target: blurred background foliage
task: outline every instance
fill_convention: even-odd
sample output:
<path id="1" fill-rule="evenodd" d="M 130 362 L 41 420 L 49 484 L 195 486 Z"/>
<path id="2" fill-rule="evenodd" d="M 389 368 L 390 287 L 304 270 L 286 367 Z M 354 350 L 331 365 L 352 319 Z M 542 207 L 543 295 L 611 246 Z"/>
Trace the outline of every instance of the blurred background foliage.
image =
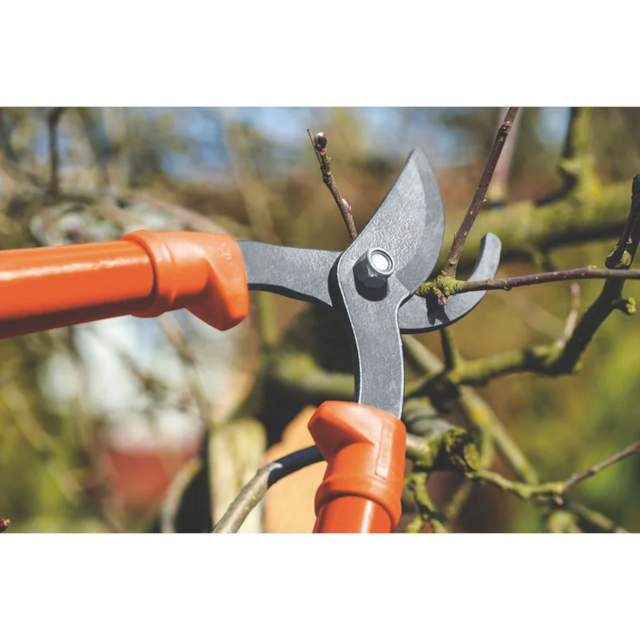
<path id="1" fill-rule="evenodd" d="M 64 110 L 58 122 L 58 179 L 51 183 L 50 110 L 34 108 L 1 108 L 0 113 L 0 249 L 112 239 L 133 228 L 198 228 L 296 246 L 341 250 L 349 238 L 321 176 L 305 129 L 326 132 L 340 191 L 351 204 L 357 227 L 361 229 L 382 199 L 411 148 L 421 146 L 435 167 L 448 219 L 460 219 L 472 198 L 498 126 L 499 108 L 248 108 L 236 109 L 84 108 Z M 278 432 L 246 421 L 237 428 L 252 434 L 240 477 L 224 476 L 225 456 L 243 459 L 242 438 L 220 449 L 207 473 L 218 478 L 181 507 L 171 503 L 177 487 L 194 477 L 210 430 L 226 423 L 250 388 L 260 357 L 260 323 L 255 316 L 268 303 L 253 296 L 251 321 L 223 335 L 182 313 L 164 320 L 114 319 L 0 342 L 0 517 L 13 521 L 9 531 L 121 531 L 172 530 L 161 522 L 169 508 L 177 519 L 215 502 L 214 518 L 258 467 L 264 449 L 278 439 Z M 480 390 L 545 480 L 560 480 L 595 464 L 639 438 L 634 406 L 640 384 L 638 319 L 615 313 L 596 335 L 578 375 L 550 379 L 520 374 L 498 379 Z M 461 350 L 467 359 L 551 341 L 561 333 L 570 304 L 567 282 L 502 292 L 490 292 L 476 311 L 453 328 Z M 543 198 L 561 187 L 557 165 L 568 120 L 569 109 L 524 108 L 513 144 L 506 202 Z M 601 183 L 628 182 L 640 171 L 640 109 L 594 109 L 589 140 Z M 576 487 L 573 495 L 631 531 L 640 531 L 640 459 L 636 455 Z M 535 508 L 493 488 L 475 486 L 456 527 L 463 531 L 542 531 L 545 525 Z M 603 263 L 616 238 L 602 238 L 600 242 L 552 251 L 551 260 L 559 268 Z M 277 298 L 271 332 L 283 336 L 302 304 Z M 450 473 L 441 472 L 434 482 L 433 500 L 451 493 Z M 601 283 L 588 280 L 581 284 L 582 309 L 600 292 Z M 503 266 L 502 275 L 530 272 L 539 268 L 523 262 Z M 420 337 L 435 353 L 441 353 L 437 334 Z M 638 283 L 629 282 L 625 291 L 638 295 Z"/>

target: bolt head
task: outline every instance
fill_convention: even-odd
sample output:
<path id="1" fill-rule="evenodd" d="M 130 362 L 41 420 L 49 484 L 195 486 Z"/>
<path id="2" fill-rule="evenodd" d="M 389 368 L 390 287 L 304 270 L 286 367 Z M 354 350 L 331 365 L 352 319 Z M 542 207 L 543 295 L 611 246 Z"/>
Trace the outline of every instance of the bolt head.
<path id="1" fill-rule="evenodd" d="M 354 274 L 364 287 L 373 289 L 382 287 L 388 278 L 394 271 L 394 265 L 393 260 L 389 254 L 382 249 L 374 248 L 368 250 L 358 261 L 354 267 Z"/>

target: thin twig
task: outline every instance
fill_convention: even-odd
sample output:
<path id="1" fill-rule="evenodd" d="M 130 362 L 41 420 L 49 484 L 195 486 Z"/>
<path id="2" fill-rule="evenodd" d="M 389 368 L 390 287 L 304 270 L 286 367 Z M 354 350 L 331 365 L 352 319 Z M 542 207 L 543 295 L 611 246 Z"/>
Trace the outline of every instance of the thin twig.
<path id="1" fill-rule="evenodd" d="M 443 511 L 444 521 L 448 523 L 453 523 L 458 517 L 469 497 L 473 489 L 473 483 L 463 481 L 463 482 L 455 491 Z"/>
<path id="2" fill-rule="evenodd" d="M 533 498 L 544 500 L 550 500 L 561 507 L 564 503 L 562 495 L 577 484 L 595 475 L 604 469 L 632 455 L 640 454 L 640 440 L 607 459 L 583 472 L 572 476 L 568 480 L 559 482 L 551 482 L 534 485 L 510 480 L 493 471 L 485 470 L 468 473 L 467 477 L 473 480 L 492 484 L 507 492 L 526 500 Z"/>
<path id="3" fill-rule="evenodd" d="M 633 261 L 640 242 L 640 175 L 636 175 L 632 183 L 632 195 L 630 212 L 624 228 L 616 245 L 607 258 L 605 262 L 606 267 L 612 269 L 629 269 Z"/>
<path id="4" fill-rule="evenodd" d="M 405 486 L 412 492 L 417 513 L 415 518 L 405 528 L 405 533 L 419 533 L 427 522 L 430 525 L 434 533 L 446 533 L 448 532 L 443 522 L 442 516 L 438 513 L 433 504 L 427 489 L 428 472 L 422 469 L 417 469 L 412 472 L 405 482 Z"/>
<path id="5" fill-rule="evenodd" d="M 176 352 L 185 371 L 185 378 L 190 396 L 193 400 L 204 428 L 211 433 L 214 429 L 214 412 L 201 380 L 196 355 L 179 322 L 170 314 L 166 314 L 160 320 L 159 325 L 164 335 Z"/>
<path id="6" fill-rule="evenodd" d="M 532 484 L 538 482 L 538 477 L 530 462 L 526 458 L 517 445 L 506 428 L 479 393 L 468 387 L 461 387 L 456 402 L 462 412 L 471 425 L 486 437 L 491 437 L 502 457 L 517 477 L 525 482 Z M 406 354 L 416 366 L 423 370 L 427 377 L 439 375 L 444 372 L 443 362 L 413 336 L 403 336 L 403 343 Z"/>
<path id="7" fill-rule="evenodd" d="M 462 357 L 455 341 L 451 327 L 445 326 L 440 331 L 441 342 L 445 367 L 447 371 L 452 370 L 459 366 L 462 361 Z"/>
<path id="8" fill-rule="evenodd" d="M 593 466 L 584 472 L 574 475 L 566 481 L 563 485 L 562 491 L 565 492 L 580 482 L 595 475 L 604 469 L 621 460 L 635 454 L 640 454 L 640 441 L 638 441 L 621 451 L 615 454 L 609 458 Z"/>
<path id="9" fill-rule="evenodd" d="M 277 244 L 279 240 L 274 224 L 273 216 L 269 206 L 268 195 L 264 185 L 258 176 L 252 161 L 249 145 L 241 127 L 231 124 L 224 114 L 224 110 L 218 109 L 217 116 L 221 123 L 227 149 L 232 167 L 234 180 L 238 187 L 239 193 L 246 209 L 255 238 L 260 241 Z"/>
<path id="10" fill-rule="evenodd" d="M 50 166 L 49 189 L 50 193 L 54 195 L 59 195 L 59 154 L 58 125 L 61 117 L 65 110 L 65 107 L 55 107 L 47 111 L 48 138 L 49 142 L 49 160 Z"/>
<path id="11" fill-rule="evenodd" d="M 559 168 L 564 184 L 559 196 L 567 194 L 582 182 L 584 184 L 593 179 L 593 159 L 588 152 L 588 147 L 591 118 L 591 109 L 584 107 L 573 107 L 570 111 L 568 126 L 562 153 L 559 163 Z"/>
<path id="12" fill-rule="evenodd" d="M 489 438 L 491 441 L 485 455 L 485 444 L 483 448 L 481 461 L 483 468 L 490 461 L 493 444 L 501 457 L 514 474 L 523 481 L 532 484 L 538 482 L 538 474 L 507 428 L 501 421 L 491 407 L 478 392 L 468 387 L 462 387 L 457 402 L 459 407 L 471 425 L 481 433 L 483 438 Z"/>
<path id="13" fill-rule="evenodd" d="M 608 533 L 628 533 L 627 530 L 617 525 L 611 520 L 602 514 L 598 512 L 588 508 L 583 505 L 567 500 L 562 507 L 576 516 L 580 520 L 597 530 Z"/>
<path id="14" fill-rule="evenodd" d="M 234 533 L 238 531 L 249 514 L 260 501 L 270 486 L 282 478 L 302 468 L 323 460 L 316 446 L 292 453 L 261 468 L 250 482 L 246 485 L 214 528 L 212 533 Z M 336 203 L 353 241 L 357 236 L 357 232 L 349 203 L 341 196 L 334 177 L 331 171 L 331 159 L 326 155 L 327 138 L 323 133 L 319 133 L 314 136 L 310 129 L 306 129 L 320 165 L 323 177 L 323 181 L 329 189 Z M 351 387 L 351 379 L 349 375 L 347 387 Z M 342 387 L 344 376 L 339 379 L 339 383 Z M 301 379 L 296 375 L 296 383 Z"/>
<path id="15" fill-rule="evenodd" d="M 615 275 L 606 281 L 601 293 L 574 326 L 574 321 L 579 300 L 574 298 L 573 307 L 563 336 L 553 344 L 539 346 L 496 354 L 478 360 L 461 362 L 455 369 L 428 375 L 421 381 L 415 381 L 408 386 L 407 395 L 411 397 L 431 393 L 443 388 L 443 383 L 451 386 L 484 384 L 500 376 L 512 373 L 532 372 L 545 375 L 556 375 L 574 373 L 585 350 L 603 322 L 617 309 L 629 315 L 634 313 L 636 305 L 634 298 L 622 298 L 622 289 L 625 275 L 639 273 L 640 270 L 630 270 L 640 239 L 640 175 L 633 182 L 631 207 L 627 223 L 617 244 L 606 260 L 607 271 Z"/>
<path id="16" fill-rule="evenodd" d="M 222 124 L 223 131 L 233 170 L 233 174 L 250 221 L 255 238 L 261 242 L 280 243 L 275 228 L 273 216 L 269 206 L 268 192 L 259 177 L 252 161 L 248 141 L 241 127 L 231 125 L 226 118 L 222 109 L 217 109 L 217 115 Z M 261 354 L 263 358 L 268 357 L 277 340 L 277 329 L 276 312 L 272 294 L 264 292 L 256 292 L 258 327 L 262 347 Z"/>
<path id="17" fill-rule="evenodd" d="M 624 279 L 609 278 L 605 283 L 600 294 L 579 320 L 571 336 L 567 341 L 563 350 L 556 363 L 557 368 L 562 371 L 570 371 L 574 369 L 598 329 L 611 314 L 618 309 L 630 315 L 635 311 L 635 300 L 631 298 L 623 298 Z M 613 270 L 617 273 L 627 274 L 640 271 L 630 269 L 640 242 L 640 174 L 633 179 L 630 212 L 624 229 L 616 246 L 609 255 L 605 262 L 606 267 Z"/>
<path id="18" fill-rule="evenodd" d="M 510 175 L 513 162 L 515 156 L 516 144 L 522 118 L 515 119 L 508 138 L 505 144 L 500 160 L 497 164 L 492 180 L 487 192 L 486 200 L 488 205 L 495 208 L 503 206 L 507 198 Z M 507 109 L 503 108 L 499 112 L 498 124 L 500 125 L 506 116 Z"/>
<path id="19" fill-rule="evenodd" d="M 605 261 L 606 268 L 602 269 L 592 266 L 573 269 L 505 278 L 469 282 L 442 275 L 438 276 L 434 281 L 423 283 L 415 293 L 423 297 L 435 295 L 439 299 L 446 299 L 451 295 L 473 291 L 494 290 L 508 290 L 519 287 L 559 281 L 586 279 L 607 279 L 601 295 L 584 315 L 567 345 L 571 343 L 574 336 L 580 336 L 587 322 L 594 328 L 584 334 L 588 336 L 588 342 L 593 333 L 616 307 L 630 315 L 636 311 L 634 299 L 622 300 L 622 281 L 629 279 L 640 279 L 640 269 L 630 270 L 640 239 L 640 174 L 633 179 L 630 212 L 618 242 Z"/>
<path id="20" fill-rule="evenodd" d="M 249 514 L 257 505 L 264 496 L 268 488 L 283 478 L 301 469 L 324 460 L 315 445 L 292 453 L 262 467 L 237 496 L 224 515 L 213 529 L 213 533 L 236 533 L 240 528 Z M 445 440 L 441 438 L 420 437 L 407 433 L 407 457 L 425 464 L 427 458 L 435 463 L 441 446 Z M 447 423 L 444 430 L 461 430 Z M 455 453 L 460 457 L 463 464 L 464 453 L 456 449 Z M 444 432 L 436 434 L 442 436 Z"/>
<path id="21" fill-rule="evenodd" d="M 623 280 L 635 280 L 640 279 L 640 269 L 626 270 L 599 268 L 592 266 L 579 268 L 498 279 L 492 279 L 476 281 L 463 281 L 453 280 L 443 285 L 442 281 L 437 281 L 425 283 L 416 291 L 416 295 L 424 297 L 435 293 L 434 286 L 443 292 L 446 297 L 457 294 L 478 291 L 501 290 L 508 291 L 515 288 L 553 282 L 590 279 Z"/>
<path id="22" fill-rule="evenodd" d="M 488 188 L 505 143 L 519 109 L 518 107 L 510 107 L 496 137 L 477 190 L 470 206 L 453 240 L 442 274 L 447 277 L 452 277 L 456 275 L 459 259 L 470 231 L 481 208 L 485 201 Z"/>
<path id="23" fill-rule="evenodd" d="M 160 527 L 161 533 L 172 533 L 176 532 L 176 520 L 184 498 L 185 491 L 202 468 L 202 461 L 198 458 L 193 458 L 184 465 L 179 471 L 172 482 L 168 490 L 159 515 Z"/>
<path id="24" fill-rule="evenodd" d="M 578 321 L 581 299 L 581 294 L 580 284 L 574 283 L 570 286 L 571 302 L 570 311 L 566 320 L 562 335 L 558 339 L 555 344 L 556 347 L 563 348 L 575 330 Z"/>
<path id="25" fill-rule="evenodd" d="M 357 232 L 351 210 L 351 205 L 340 194 L 335 178 L 332 173 L 331 168 L 331 158 L 326 154 L 327 138 L 325 134 L 320 132 L 314 136 L 310 129 L 306 129 L 308 134 L 321 169 L 323 181 L 331 193 L 339 209 L 352 240 L 356 240 Z"/>
<path id="26" fill-rule="evenodd" d="M 213 533 L 236 533 L 240 528 L 248 515 L 264 496 L 268 488 L 283 478 L 303 468 L 322 461 L 323 457 L 316 446 L 312 446 L 283 457 L 262 467 L 248 484 L 240 492 L 224 515 L 213 529 Z"/>

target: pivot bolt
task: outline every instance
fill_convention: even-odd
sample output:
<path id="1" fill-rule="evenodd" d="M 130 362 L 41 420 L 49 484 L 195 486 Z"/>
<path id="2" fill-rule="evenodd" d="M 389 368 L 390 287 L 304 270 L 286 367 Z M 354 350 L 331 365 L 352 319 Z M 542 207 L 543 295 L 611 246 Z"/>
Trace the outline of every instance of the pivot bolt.
<path id="1" fill-rule="evenodd" d="M 378 248 L 374 248 L 368 250 L 358 261 L 354 267 L 354 273 L 357 278 L 365 287 L 374 289 L 382 287 L 388 278 L 394 271 L 394 265 L 393 260 L 387 252 Z"/>

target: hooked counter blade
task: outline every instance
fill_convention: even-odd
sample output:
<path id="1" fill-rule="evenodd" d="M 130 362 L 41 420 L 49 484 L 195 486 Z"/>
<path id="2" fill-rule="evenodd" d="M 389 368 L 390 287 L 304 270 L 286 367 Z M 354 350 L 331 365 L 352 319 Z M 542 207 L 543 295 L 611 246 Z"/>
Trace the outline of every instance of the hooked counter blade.
<path id="1" fill-rule="evenodd" d="M 299 300 L 333 306 L 330 294 L 329 275 L 331 269 L 342 253 L 338 252 L 285 247 L 255 242 L 240 241 L 239 245 L 243 255 L 250 289 L 267 291 Z M 415 268 L 410 257 L 404 275 L 415 273 L 418 285 L 428 280 L 440 250 L 443 233 L 442 205 L 435 179 L 424 154 L 419 150 L 413 151 L 399 177 L 361 235 L 375 232 L 381 246 L 388 246 L 387 239 L 379 231 L 381 224 L 391 222 L 392 227 L 402 223 L 407 210 L 400 215 L 397 208 L 421 201 L 420 190 L 426 207 L 419 216 L 424 224 L 413 222 L 402 241 L 406 244 L 416 236 L 415 229 L 422 226 L 429 240 L 421 245 L 421 252 L 428 254 L 414 258 L 422 265 L 420 269 Z M 447 307 L 440 307 L 436 301 L 413 296 L 405 300 L 399 310 L 398 322 L 401 333 L 416 333 L 433 331 L 456 322 L 476 306 L 487 292 L 479 291 L 451 296 Z M 478 259 L 469 280 L 484 280 L 494 277 L 499 264 L 501 247 L 499 238 L 489 233 L 482 241 Z M 410 278 L 405 278 L 405 287 L 411 283 Z"/>
<path id="2" fill-rule="evenodd" d="M 441 306 L 433 295 L 426 299 L 415 295 L 409 298 L 401 307 L 399 311 L 399 325 L 402 333 L 421 333 L 436 330 L 458 321 L 471 311 L 482 299 L 487 291 L 476 291 L 457 294 L 450 297 L 446 306 Z M 499 265 L 501 252 L 501 241 L 496 235 L 489 233 L 481 240 L 480 251 L 474 269 L 468 280 L 471 282 L 491 279 L 495 276 Z"/>

